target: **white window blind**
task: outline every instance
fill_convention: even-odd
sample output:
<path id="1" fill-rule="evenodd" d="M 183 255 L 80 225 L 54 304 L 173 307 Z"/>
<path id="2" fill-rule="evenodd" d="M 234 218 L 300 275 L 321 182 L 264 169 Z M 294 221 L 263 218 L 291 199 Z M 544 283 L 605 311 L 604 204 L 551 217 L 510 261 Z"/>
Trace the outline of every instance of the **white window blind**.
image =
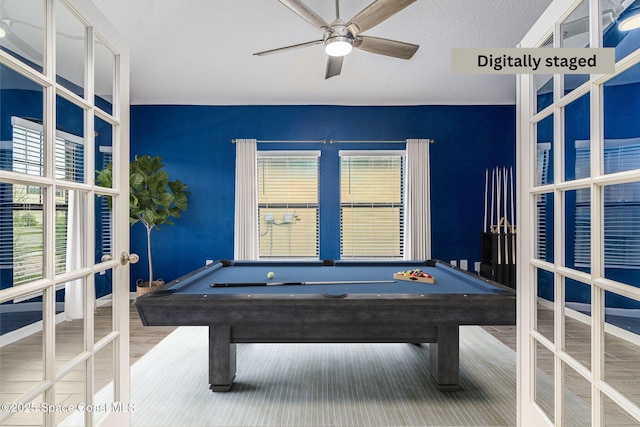
<path id="1" fill-rule="evenodd" d="M 340 156 L 341 218 L 341 258 L 403 258 L 404 220 L 404 156 L 397 152 L 375 152 L 341 151 Z"/>
<path id="2" fill-rule="evenodd" d="M 633 183 L 613 185 L 604 187 L 604 255 L 605 267 L 610 268 L 640 269 L 640 183 Z M 629 139 L 605 140 L 603 157 L 605 174 L 640 168 L 640 137 Z M 576 227 L 574 248 L 575 252 L 575 266 L 580 267 L 588 267 L 590 263 L 590 194 L 588 189 L 579 189 L 576 193 Z M 589 141 L 576 141 L 576 178 L 584 178 L 589 176 L 589 168 L 590 148 Z"/>
<path id="3" fill-rule="evenodd" d="M 259 258 L 319 258 L 319 200 L 318 177 L 320 151 L 273 152 L 257 151 L 259 243 Z"/>
<path id="4" fill-rule="evenodd" d="M 537 220 L 536 239 L 536 243 L 535 247 L 537 259 L 546 260 L 547 231 L 546 222 L 547 202 L 548 194 L 538 194 L 536 197 L 536 216 Z M 548 183 L 550 152 L 551 148 L 551 143 L 537 143 L 536 171 L 536 185 L 542 185 Z"/>
<path id="5" fill-rule="evenodd" d="M 46 195 L 42 187 L 15 184 L 11 186 L 11 196 L 0 199 L 0 210 L 4 213 L 11 211 L 11 215 L 0 214 L 0 226 L 3 230 L 0 245 L 0 266 L 13 268 L 13 286 L 43 278 L 44 254 L 44 199 Z M 42 124 L 12 116 L 11 168 L 14 172 L 38 176 L 44 175 L 44 144 Z M 82 138 L 65 132 L 57 131 L 55 141 L 55 155 L 54 166 L 56 179 L 79 182 L 84 181 L 84 143 Z M 55 198 L 56 214 L 56 272 L 64 272 L 66 260 L 66 244 L 68 201 L 68 191 L 56 190 Z"/>
<path id="6" fill-rule="evenodd" d="M 113 255 L 112 248 L 112 211 L 110 207 L 110 200 L 111 196 L 100 197 L 100 216 L 101 222 L 102 254 L 109 254 Z M 112 147 L 100 147 L 100 151 L 102 155 L 102 163 L 101 168 L 104 169 L 111 163 L 113 158 Z"/>

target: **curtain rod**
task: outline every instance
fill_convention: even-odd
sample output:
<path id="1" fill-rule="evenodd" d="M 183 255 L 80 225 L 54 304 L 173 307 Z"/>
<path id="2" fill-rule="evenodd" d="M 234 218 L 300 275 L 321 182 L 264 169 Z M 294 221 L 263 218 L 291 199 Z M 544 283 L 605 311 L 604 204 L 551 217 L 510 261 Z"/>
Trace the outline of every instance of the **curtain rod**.
<path id="1" fill-rule="evenodd" d="M 326 139 L 323 139 L 319 140 L 256 140 L 257 143 L 319 143 L 326 144 Z M 237 141 L 237 139 L 232 139 L 231 141 L 234 145 Z"/>
<path id="2" fill-rule="evenodd" d="M 339 140 L 331 139 L 329 144 L 340 143 L 405 143 L 408 141 L 406 140 Z M 433 144 L 435 140 L 431 139 L 426 139 L 429 143 Z"/>
<path id="3" fill-rule="evenodd" d="M 333 139 L 329 140 L 329 144 L 340 143 L 406 143 L 408 140 L 340 140 Z M 256 140 L 257 143 L 319 143 L 326 144 L 327 140 L 325 138 L 320 140 Z M 432 145 L 435 141 L 432 139 L 425 139 Z M 233 139 L 230 141 L 234 144 L 236 143 L 237 139 Z"/>

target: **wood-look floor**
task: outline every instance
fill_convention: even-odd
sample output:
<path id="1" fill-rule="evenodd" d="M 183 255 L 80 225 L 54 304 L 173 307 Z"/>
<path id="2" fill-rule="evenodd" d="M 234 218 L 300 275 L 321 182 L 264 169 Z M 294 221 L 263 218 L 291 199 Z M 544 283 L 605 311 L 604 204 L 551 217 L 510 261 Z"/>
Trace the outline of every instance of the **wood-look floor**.
<path id="1" fill-rule="evenodd" d="M 0 348 L 0 402 L 14 402 L 23 394 L 39 383 L 42 377 L 42 333 L 36 333 L 20 341 Z M 605 341 L 605 379 L 634 403 L 640 405 L 640 357 L 638 346 L 622 339 L 606 334 Z M 135 309 L 132 304 L 130 311 L 130 362 L 131 365 L 176 328 L 173 327 L 143 327 Z M 56 369 L 60 368 L 82 351 L 84 324 L 82 320 L 62 322 L 56 326 Z M 591 363 L 589 326 L 580 322 L 568 320 L 564 346 L 569 354 L 589 368 Z M 84 401 L 84 372 L 79 369 L 68 374 L 63 381 L 56 384 L 56 404 L 77 404 Z M 111 364 L 111 346 L 102 350 L 95 360 L 95 390 L 99 390 L 114 379 Z M 587 402 L 591 402 L 591 387 L 579 374 L 565 365 L 565 376 L 566 392 L 574 393 Z M 610 425 L 639 425 L 611 402 L 605 398 L 605 424 Z M 96 341 L 107 334 L 112 324 L 112 312 L 110 306 L 102 306 L 95 311 L 95 331 Z M 516 347 L 516 326 L 495 326 L 484 329 L 515 351 Z M 550 310 L 538 309 L 539 331 L 553 341 L 553 314 Z M 42 421 L 41 415 L 23 413 L 9 418 L 7 425 L 40 425 Z M 544 349 L 537 349 L 538 368 L 549 375 L 553 375 L 553 355 Z M 540 393 L 553 393 L 553 390 L 539 390 Z M 59 414 L 56 419 L 63 419 L 67 414 Z M 548 411 L 552 417 L 552 408 L 542 408 Z"/>

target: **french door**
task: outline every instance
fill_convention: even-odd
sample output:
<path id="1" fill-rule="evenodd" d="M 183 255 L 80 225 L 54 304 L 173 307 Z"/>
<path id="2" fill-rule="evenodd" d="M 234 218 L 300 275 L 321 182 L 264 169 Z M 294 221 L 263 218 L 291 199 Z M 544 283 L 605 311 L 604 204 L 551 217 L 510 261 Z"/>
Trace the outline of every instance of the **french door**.
<path id="1" fill-rule="evenodd" d="M 0 340 L 0 401 L 4 402 L 0 414 L 1 425 L 128 425 L 131 407 L 129 400 L 129 268 L 128 264 L 129 56 L 127 45 L 90 0 L 1 0 L 0 7 L 0 310 L 2 329 Z M 114 188 L 97 187 L 94 182 L 95 171 L 113 162 Z"/>
<path id="2" fill-rule="evenodd" d="M 640 425 L 640 214 L 640 30 L 619 25 L 639 11 L 640 2 L 632 0 L 554 0 L 521 42 L 523 48 L 610 48 L 615 50 L 615 72 L 610 75 L 518 75 L 517 126 L 519 268 L 518 275 L 518 420 L 520 425 L 577 425 L 581 426 Z"/>

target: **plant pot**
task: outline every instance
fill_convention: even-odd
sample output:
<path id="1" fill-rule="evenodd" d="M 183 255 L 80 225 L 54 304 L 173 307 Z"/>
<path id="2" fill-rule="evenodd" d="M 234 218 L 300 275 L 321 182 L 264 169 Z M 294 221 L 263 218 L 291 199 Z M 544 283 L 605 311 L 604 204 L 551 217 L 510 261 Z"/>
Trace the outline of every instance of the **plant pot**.
<path id="1" fill-rule="evenodd" d="M 141 296 L 155 290 L 161 286 L 165 284 L 164 280 L 160 279 L 153 281 L 150 286 L 148 281 L 142 281 L 142 279 L 138 279 L 136 282 L 136 295 Z"/>

